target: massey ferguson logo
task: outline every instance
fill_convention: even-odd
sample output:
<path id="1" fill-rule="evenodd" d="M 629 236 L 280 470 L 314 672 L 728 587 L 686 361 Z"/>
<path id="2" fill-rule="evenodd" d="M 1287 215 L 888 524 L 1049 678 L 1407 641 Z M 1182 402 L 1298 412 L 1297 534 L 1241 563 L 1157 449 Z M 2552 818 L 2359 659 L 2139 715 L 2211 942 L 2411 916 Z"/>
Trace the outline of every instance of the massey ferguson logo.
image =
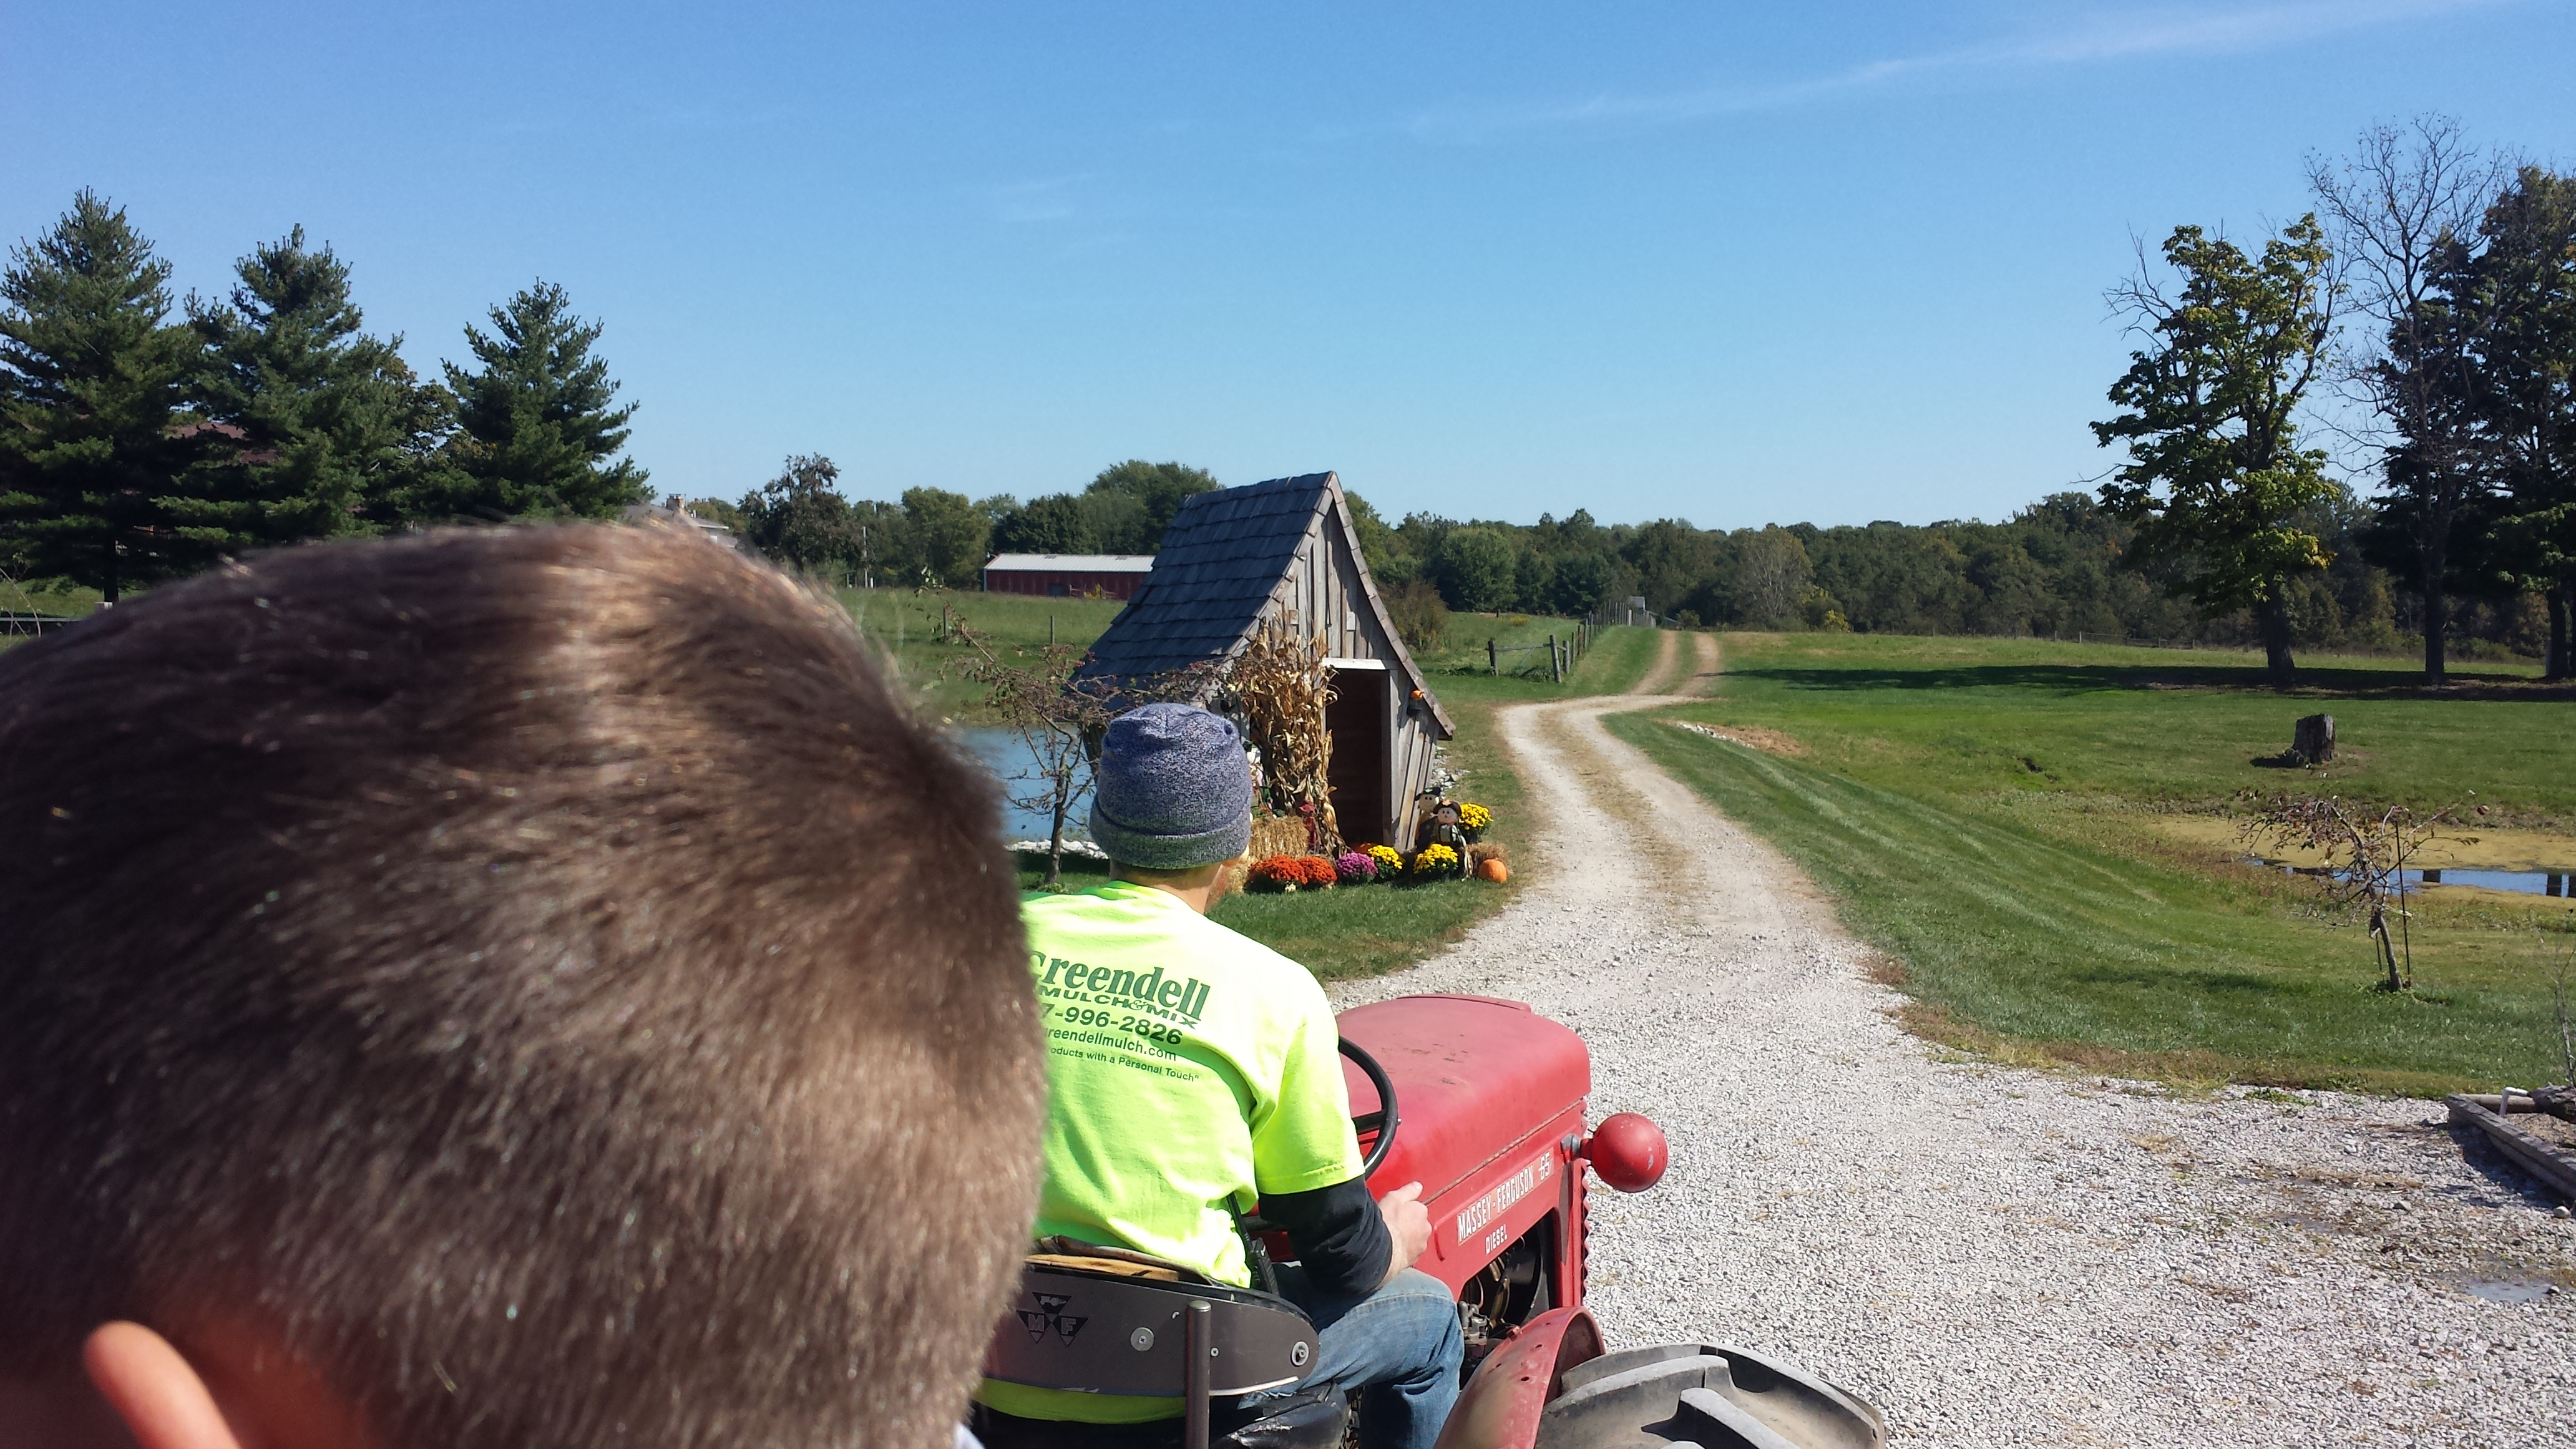
<path id="1" fill-rule="evenodd" d="M 1031 1294 L 1038 1306 L 1036 1311 L 1016 1309 L 1016 1315 L 1027 1330 L 1032 1342 L 1041 1341 L 1048 1331 L 1053 1331 L 1063 1344 L 1069 1345 L 1089 1319 L 1082 1316 L 1071 1316 L 1062 1312 L 1070 1300 L 1065 1295 Z"/>

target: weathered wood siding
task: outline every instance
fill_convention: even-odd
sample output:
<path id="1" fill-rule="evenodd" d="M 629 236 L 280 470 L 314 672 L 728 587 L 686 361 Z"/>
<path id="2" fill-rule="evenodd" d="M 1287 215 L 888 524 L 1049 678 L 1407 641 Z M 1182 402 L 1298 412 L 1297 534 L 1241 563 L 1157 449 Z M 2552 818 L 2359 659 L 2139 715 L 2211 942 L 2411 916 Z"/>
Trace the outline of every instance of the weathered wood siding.
<path id="1" fill-rule="evenodd" d="M 1387 796 L 1393 817 L 1351 831 L 1354 835 L 1379 835 L 1409 848 L 1419 821 L 1415 798 L 1428 784 L 1436 739 L 1428 710 L 1413 705 L 1410 679 L 1393 666 L 1398 652 L 1386 634 L 1377 609 L 1369 606 L 1352 542 L 1344 534 L 1336 509 L 1321 509 L 1272 595 L 1270 619 L 1293 611 L 1298 631 L 1309 637 L 1321 630 L 1328 635 L 1328 656 L 1345 659 L 1372 661 L 1391 670 L 1387 700 Z"/>

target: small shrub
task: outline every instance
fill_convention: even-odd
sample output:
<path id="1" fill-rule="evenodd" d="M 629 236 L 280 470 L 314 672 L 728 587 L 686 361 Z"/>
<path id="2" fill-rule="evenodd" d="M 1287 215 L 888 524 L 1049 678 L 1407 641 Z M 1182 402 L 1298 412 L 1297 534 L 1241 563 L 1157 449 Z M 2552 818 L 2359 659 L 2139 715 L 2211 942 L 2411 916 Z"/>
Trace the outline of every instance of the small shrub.
<path id="1" fill-rule="evenodd" d="M 1280 892 L 1331 888 L 1338 879 L 1335 863 L 1325 857 L 1301 854 L 1280 854 L 1257 860 L 1247 873 L 1247 887 L 1252 890 Z"/>
<path id="2" fill-rule="evenodd" d="M 1293 890 L 1302 883 L 1303 871 L 1298 862 L 1303 858 L 1296 855 L 1281 854 L 1261 858 L 1252 865 L 1246 875 L 1246 885 L 1249 890 L 1274 892 Z"/>
<path id="3" fill-rule="evenodd" d="M 1438 590 L 1426 580 L 1413 579 L 1386 601 L 1390 617 L 1406 644 L 1417 650 L 1437 650 L 1442 643 L 1449 622 L 1450 610 Z"/>
<path id="4" fill-rule="evenodd" d="M 1391 880 L 1402 874 L 1405 863 L 1403 856 L 1393 848 L 1383 845 L 1372 845 L 1367 848 L 1367 853 L 1376 865 L 1376 879 Z"/>
<path id="5" fill-rule="evenodd" d="M 1492 813 L 1488 808 L 1476 803 L 1462 802 L 1459 806 L 1459 824 L 1461 829 L 1472 836 L 1480 833 L 1489 828 L 1492 822 Z"/>
<path id="6" fill-rule="evenodd" d="M 1334 863 L 1337 876 L 1341 883 L 1347 885 L 1365 884 L 1374 881 L 1379 873 L 1378 863 L 1370 853 L 1359 850 L 1345 851 Z"/>
<path id="7" fill-rule="evenodd" d="M 1458 853 L 1446 844 L 1433 844 L 1414 856 L 1411 872 L 1418 877 L 1429 879 L 1458 873 L 1462 864 Z"/>

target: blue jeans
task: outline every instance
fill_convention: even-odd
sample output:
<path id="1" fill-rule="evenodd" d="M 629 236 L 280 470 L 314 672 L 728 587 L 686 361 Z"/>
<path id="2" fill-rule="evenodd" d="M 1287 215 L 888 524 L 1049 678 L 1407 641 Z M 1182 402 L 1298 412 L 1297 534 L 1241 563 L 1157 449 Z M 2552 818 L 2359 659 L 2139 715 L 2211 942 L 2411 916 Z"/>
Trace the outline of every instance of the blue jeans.
<path id="1" fill-rule="evenodd" d="M 1319 1329 L 1316 1361 L 1301 1388 L 1336 1382 L 1356 1401 L 1361 1449 L 1431 1449 L 1459 1392 L 1463 1345 L 1455 1301 L 1447 1287 L 1421 1270 L 1405 1269 L 1375 1292 L 1359 1299 L 1327 1297 L 1311 1291 L 1299 1266 L 1283 1265 L 1277 1271 L 1281 1294 L 1307 1312 Z"/>

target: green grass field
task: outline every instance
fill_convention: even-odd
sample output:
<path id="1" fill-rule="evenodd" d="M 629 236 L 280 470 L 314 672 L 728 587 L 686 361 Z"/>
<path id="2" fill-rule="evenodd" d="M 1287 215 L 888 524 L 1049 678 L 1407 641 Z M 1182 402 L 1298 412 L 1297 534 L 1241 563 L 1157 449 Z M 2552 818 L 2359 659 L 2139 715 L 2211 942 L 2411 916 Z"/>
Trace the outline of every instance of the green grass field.
<path id="1" fill-rule="evenodd" d="M 2430 892 L 2414 907 L 2416 992 L 2379 994 L 2361 924 L 2319 909 L 2315 885 L 2237 864 L 2227 828 L 2245 793 L 2303 790 L 2385 802 L 2446 803 L 2471 789 L 2530 851 L 2555 851 L 2576 814 L 2576 700 L 2517 671 L 2484 666 L 2445 698 L 2426 695 L 2401 660 L 2310 660 L 2290 696 L 2260 689 L 2260 657 L 1987 640 L 1730 635 L 1718 697 L 1665 715 L 1743 731 L 1767 750 L 1709 740 L 1639 715 L 1611 726 L 1796 861 L 1837 900 L 1845 920 L 1901 973 L 1925 1034 L 2007 1057 L 2046 1058 L 2176 1080 L 2230 1080 L 2427 1092 L 2543 1080 L 2558 1074 L 2546 959 L 2576 946 L 2566 901 L 2478 892 Z M 2298 714 L 2334 713 L 2346 761 L 2320 772 L 2268 768 Z"/>
<path id="2" fill-rule="evenodd" d="M 950 630 L 943 639 L 943 609 L 989 641 L 1008 660 L 1014 650 L 1040 648 L 1049 642 L 1051 627 L 1060 643 L 1085 647 L 1101 635 L 1123 606 L 1115 600 L 1056 599 L 993 593 L 882 588 L 873 590 L 844 589 L 837 592 L 864 635 L 884 649 L 897 674 L 925 706 L 950 719 L 986 718 L 981 689 L 962 674 L 975 657 L 971 648 Z"/>

